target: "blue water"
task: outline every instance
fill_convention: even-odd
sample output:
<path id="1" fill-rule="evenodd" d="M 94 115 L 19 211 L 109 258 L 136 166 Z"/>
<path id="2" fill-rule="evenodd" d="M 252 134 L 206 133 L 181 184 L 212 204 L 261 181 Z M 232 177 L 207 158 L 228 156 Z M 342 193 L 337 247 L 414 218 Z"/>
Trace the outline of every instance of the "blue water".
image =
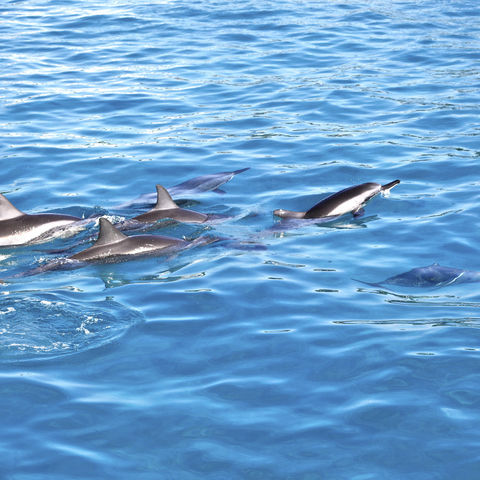
<path id="1" fill-rule="evenodd" d="M 211 192 L 186 198 L 188 208 L 231 217 L 211 226 L 176 225 L 157 232 L 191 239 L 208 233 L 263 244 L 267 249 L 199 248 L 181 254 L 13 279 L 0 287 L 0 478 L 11 480 L 70 479 L 292 479 L 381 480 L 480 479 L 480 285 L 476 283 L 427 288 L 373 287 L 356 281 L 373 282 L 432 263 L 479 271 L 480 183 L 480 8 L 476 0 L 277 2 L 86 0 L 6 0 L 0 8 L 1 191 L 24 212 L 60 212 L 78 215 L 105 214 L 117 221 L 143 211 L 140 207 L 116 213 L 112 207 L 154 190 L 156 182 L 168 187 L 198 175 L 251 167 L 222 187 L 224 194 Z M 367 205 L 365 217 L 266 234 L 274 222 L 273 209 L 306 210 L 325 194 L 368 181 L 384 183 L 400 178 L 389 198 L 377 197 Z M 95 225 L 75 237 L 0 251 L 0 279 L 59 256 L 51 250 L 85 248 Z"/>

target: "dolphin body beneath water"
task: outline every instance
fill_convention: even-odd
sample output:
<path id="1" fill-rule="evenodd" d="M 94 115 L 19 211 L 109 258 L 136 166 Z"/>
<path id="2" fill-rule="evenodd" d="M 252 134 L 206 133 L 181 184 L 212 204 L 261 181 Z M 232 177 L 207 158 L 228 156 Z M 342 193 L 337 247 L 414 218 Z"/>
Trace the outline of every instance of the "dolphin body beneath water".
<path id="1" fill-rule="evenodd" d="M 480 282 L 480 272 L 466 270 L 444 266 L 435 263 L 428 266 L 415 268 L 406 272 L 388 278 L 378 283 L 370 283 L 357 280 L 362 283 L 376 287 L 381 287 L 385 285 L 394 285 L 404 287 L 420 287 L 424 288 L 433 287 L 442 287 L 454 284 L 465 283 Z"/>
<path id="2" fill-rule="evenodd" d="M 347 213 L 351 212 L 355 218 L 364 214 L 363 206 L 379 193 L 385 194 L 389 193 L 390 189 L 400 183 L 400 180 L 395 180 L 385 185 L 370 182 L 346 188 L 329 196 L 321 201 L 305 212 L 300 212 L 278 209 L 273 212 L 276 216 L 286 219 L 320 219 L 331 220 Z"/>
<path id="3" fill-rule="evenodd" d="M 236 175 L 249 169 L 249 167 L 229 172 L 222 172 L 195 177 L 191 179 L 171 187 L 168 190 L 172 197 L 177 197 L 181 195 L 188 195 L 211 191 L 218 193 L 225 193 L 218 188 L 232 179 Z M 147 193 L 149 194 L 144 194 L 129 202 L 113 207 L 116 209 L 121 209 L 141 205 L 148 205 L 153 206 L 156 201 L 156 193 Z"/>
<path id="4" fill-rule="evenodd" d="M 49 213 L 31 214 L 27 214 L 14 207 L 8 199 L 0 193 L 0 247 L 9 246 L 15 246 L 28 244 L 45 237 L 49 233 L 55 230 L 83 220 L 77 217 L 69 215 Z"/>

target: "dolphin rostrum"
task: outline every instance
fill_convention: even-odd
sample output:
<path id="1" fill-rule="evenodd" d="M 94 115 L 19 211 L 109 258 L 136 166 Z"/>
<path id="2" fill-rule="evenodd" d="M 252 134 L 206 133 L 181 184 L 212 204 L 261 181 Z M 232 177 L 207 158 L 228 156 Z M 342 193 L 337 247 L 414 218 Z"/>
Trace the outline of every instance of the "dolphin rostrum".
<path id="1" fill-rule="evenodd" d="M 73 216 L 61 214 L 46 213 L 36 214 L 27 214 L 15 208 L 4 195 L 0 194 L 0 246 L 5 246 L 24 245 L 30 243 L 43 236 L 48 232 L 81 220 L 80 218 Z"/>
<path id="2" fill-rule="evenodd" d="M 363 207 L 367 202 L 379 193 L 387 194 L 393 187 L 400 183 L 400 180 L 395 180 L 385 185 L 371 182 L 349 187 L 331 195 L 321 201 L 305 212 L 298 212 L 281 209 L 274 210 L 274 214 L 279 217 L 289 219 L 305 219 L 328 218 L 337 217 L 350 212 L 356 217 L 363 215 L 364 212 Z"/>
<path id="3" fill-rule="evenodd" d="M 145 223 L 151 223 L 167 218 L 186 223 L 203 223 L 208 220 L 209 216 L 205 214 L 181 208 L 174 202 L 169 193 L 162 185 L 156 185 L 157 197 L 157 202 L 153 209 L 143 214 L 136 216 L 132 220 Z"/>

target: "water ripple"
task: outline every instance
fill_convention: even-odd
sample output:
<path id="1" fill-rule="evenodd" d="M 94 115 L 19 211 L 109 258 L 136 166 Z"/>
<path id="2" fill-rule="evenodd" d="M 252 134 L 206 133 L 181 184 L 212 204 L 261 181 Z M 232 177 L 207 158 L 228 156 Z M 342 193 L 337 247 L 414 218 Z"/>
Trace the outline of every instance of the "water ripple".
<path id="1" fill-rule="evenodd" d="M 101 346 L 114 341 L 120 337 L 133 325 L 141 321 L 142 316 L 137 312 L 109 299 L 97 302 L 87 303 L 54 293 L 31 293 L 15 292 L 3 296 L 2 300 L 0 336 L 1 361 L 6 362 L 47 358 L 76 353 Z"/>

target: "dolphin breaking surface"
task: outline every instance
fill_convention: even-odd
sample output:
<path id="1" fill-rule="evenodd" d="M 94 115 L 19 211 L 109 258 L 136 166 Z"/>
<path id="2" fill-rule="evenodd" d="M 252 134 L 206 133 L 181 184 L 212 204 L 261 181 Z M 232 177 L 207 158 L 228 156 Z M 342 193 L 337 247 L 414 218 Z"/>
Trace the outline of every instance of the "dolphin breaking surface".
<path id="1" fill-rule="evenodd" d="M 221 239 L 209 236 L 199 237 L 193 241 L 189 241 L 161 235 L 137 235 L 127 236 L 119 230 L 107 219 L 103 217 L 99 219 L 99 233 L 96 242 L 90 247 L 68 257 L 61 257 L 26 272 L 20 273 L 12 277 L 20 277 L 36 275 L 48 271 L 54 270 L 79 268 L 89 263 L 115 263 L 129 260 L 140 257 L 162 255 L 216 242 Z"/>
<path id="2" fill-rule="evenodd" d="M 208 220 L 209 216 L 208 215 L 179 207 L 173 200 L 170 194 L 162 185 L 156 185 L 157 197 L 157 201 L 155 205 L 152 209 L 145 213 L 135 216 L 132 220 L 140 222 L 152 223 L 165 218 L 171 219 L 185 223 L 203 223 Z"/>
<path id="3" fill-rule="evenodd" d="M 187 241 L 171 237 L 156 235 L 141 235 L 127 236 L 114 227 L 107 219 L 102 217 L 99 221 L 99 232 L 97 240 L 92 246 L 84 250 L 69 257 L 70 260 L 75 260 L 83 262 L 104 261 L 108 261 L 113 258 L 128 256 L 136 256 L 154 254 L 171 247 L 178 249 L 186 248 L 189 244 Z"/>
<path id="4" fill-rule="evenodd" d="M 100 218 L 98 238 L 91 247 L 67 257 L 59 258 L 15 277 L 31 275 L 54 269 L 75 268 L 89 262 L 109 263 L 122 261 L 139 256 L 163 254 L 167 251 L 177 251 L 194 246 L 221 241 L 234 248 L 245 249 L 257 249 L 266 247 L 250 242 L 235 242 L 230 239 L 215 237 L 200 237 L 190 242 L 176 238 L 157 235 L 142 235 L 126 236 L 121 230 L 140 228 L 146 224 L 155 224 L 158 220 L 169 219 L 184 223 L 202 224 L 215 216 L 184 209 L 177 205 L 168 191 L 162 185 L 156 185 L 156 204 L 152 209 L 123 222 L 115 227 L 105 218 Z M 390 189 L 399 184 L 401 180 L 395 180 L 385 185 L 371 182 L 346 188 L 327 197 L 305 212 L 294 212 L 286 210 L 275 210 L 274 214 L 284 219 L 280 227 L 293 228 L 289 222 L 329 222 L 350 211 L 357 218 L 364 213 L 363 206 L 379 193 L 388 194 Z M 57 229 L 67 229 L 70 225 L 97 219 L 93 218 L 82 220 L 75 216 L 51 214 L 28 215 L 16 209 L 5 197 L 0 196 L 0 225 L 4 243 L 0 246 L 17 245 L 18 239 L 26 244 L 39 239 L 45 241 L 53 238 L 47 235 Z M 216 190 L 219 186 L 248 168 L 238 170 L 197 177 L 171 188 L 175 192 Z M 22 227 L 10 227 L 12 223 Z M 267 231 L 276 231 L 276 226 Z"/>
<path id="5" fill-rule="evenodd" d="M 379 193 L 387 194 L 392 188 L 400 183 L 400 180 L 396 180 L 384 185 L 372 182 L 362 184 L 346 188 L 329 196 L 322 200 L 305 212 L 298 212 L 281 209 L 275 210 L 273 214 L 281 218 L 292 219 L 317 219 L 322 218 L 333 219 L 350 212 L 356 217 L 358 217 L 364 214 L 363 206 Z"/>
<path id="6" fill-rule="evenodd" d="M 24 213 L 15 207 L 4 195 L 0 194 L 0 247 L 15 246 L 46 242 L 59 235 L 73 233 L 77 230 L 84 228 L 87 224 L 97 220 L 98 216 L 85 219 L 70 215 L 49 213 L 33 214 Z M 208 215 L 181 208 L 176 205 L 168 191 L 161 186 L 157 186 L 157 193 L 153 194 L 142 195 L 132 202 L 121 205 L 116 208 L 130 207 L 134 205 L 148 204 L 157 202 L 153 209 L 125 222 L 124 229 L 136 228 L 140 227 L 140 223 L 153 223 L 161 219 L 165 218 L 188 223 L 202 223 L 210 219 L 214 220 L 221 216 Z M 170 193 L 174 195 L 185 194 L 191 194 L 209 191 L 221 192 L 218 187 L 229 181 L 236 175 L 249 169 L 248 167 L 234 171 L 223 172 L 195 177 L 170 188 Z"/>
<path id="7" fill-rule="evenodd" d="M 32 242 L 47 235 L 55 229 L 76 223 L 83 220 L 78 217 L 68 215 L 48 213 L 34 214 L 28 214 L 21 211 L 14 207 L 4 195 L 0 194 L 0 246 L 13 246 L 24 245 Z"/>

